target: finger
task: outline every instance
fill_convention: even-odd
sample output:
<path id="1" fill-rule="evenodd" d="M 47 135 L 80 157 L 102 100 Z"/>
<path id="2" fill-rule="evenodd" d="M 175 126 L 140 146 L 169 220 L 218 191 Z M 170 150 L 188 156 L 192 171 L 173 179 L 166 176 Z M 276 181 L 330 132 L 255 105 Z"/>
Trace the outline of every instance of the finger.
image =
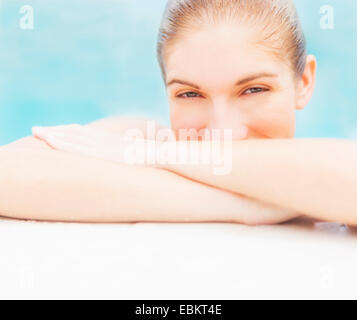
<path id="1" fill-rule="evenodd" d="M 100 147 L 101 144 L 96 142 L 90 137 L 79 135 L 77 133 L 62 131 L 50 131 L 52 132 L 48 132 L 43 136 L 45 141 L 48 140 L 49 137 L 53 137 L 60 141 L 67 143 L 74 144 L 78 145 L 78 147 L 82 146 L 83 147 Z"/>
<path id="2" fill-rule="evenodd" d="M 35 136 L 40 137 L 49 132 L 58 131 L 67 131 L 74 130 L 81 127 L 81 125 L 77 124 L 72 124 L 68 125 L 52 126 L 36 126 L 32 127 L 32 134 Z"/>
<path id="3" fill-rule="evenodd" d="M 85 155 L 92 156 L 95 154 L 93 148 L 87 146 L 74 143 L 62 139 L 57 136 L 53 135 L 49 135 L 46 140 L 47 143 L 53 148 L 60 151 L 64 151 L 67 152 L 80 154 Z"/>
<path id="4" fill-rule="evenodd" d="M 32 127 L 32 134 L 34 137 L 41 138 L 44 132 L 43 127 L 39 127 L 36 126 Z"/>
<path id="5" fill-rule="evenodd" d="M 49 136 L 56 136 L 64 141 L 74 143 L 85 145 L 95 145 L 94 140 L 94 135 L 88 135 L 87 130 L 83 130 L 82 126 L 74 124 L 74 125 L 59 126 L 53 127 L 33 127 L 32 132 L 34 136 L 41 139 L 45 141 L 47 140 Z"/>
<path id="6" fill-rule="evenodd" d="M 65 125 L 67 126 L 47 127 L 33 127 L 33 135 L 47 142 L 49 136 L 55 137 L 59 140 L 70 143 L 77 144 L 84 147 L 90 147 L 97 150 L 101 150 L 105 147 L 110 148 L 119 148 L 123 145 L 120 135 L 111 134 L 101 130 L 96 130 L 91 128 L 85 127 L 78 125 Z"/>
<path id="7" fill-rule="evenodd" d="M 65 141 L 57 136 L 51 134 L 47 139 L 47 143 L 53 148 L 57 150 L 91 157 L 99 159 L 113 161 L 117 162 L 121 162 L 122 156 L 120 150 L 116 150 L 108 147 L 103 147 L 99 150 L 95 147 L 81 145 L 72 143 L 68 141 Z"/>
<path id="8" fill-rule="evenodd" d="M 79 143 L 86 144 L 86 145 L 100 148 L 104 146 L 110 147 L 113 146 L 121 146 L 122 139 L 120 135 L 116 134 L 109 133 L 103 130 L 99 130 L 87 127 L 81 126 L 79 127 L 74 127 L 54 130 L 53 132 L 64 132 L 70 135 L 76 136 L 76 141 Z"/>
<path id="9" fill-rule="evenodd" d="M 58 133 L 65 133 L 73 137 L 68 140 L 72 141 L 76 141 L 79 143 L 89 144 L 92 145 L 106 143 L 117 140 L 120 136 L 107 133 L 104 131 L 98 130 L 94 130 L 90 128 L 78 125 L 65 125 L 67 126 L 45 127 L 34 127 L 32 131 L 34 136 L 39 138 L 46 139 L 47 136 L 51 134 L 52 135 Z"/>

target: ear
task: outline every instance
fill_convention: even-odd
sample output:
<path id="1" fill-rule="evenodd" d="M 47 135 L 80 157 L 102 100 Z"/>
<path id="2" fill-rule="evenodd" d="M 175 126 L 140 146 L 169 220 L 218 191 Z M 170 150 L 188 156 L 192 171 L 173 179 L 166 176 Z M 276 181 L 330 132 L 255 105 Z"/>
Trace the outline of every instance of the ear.
<path id="1" fill-rule="evenodd" d="M 310 100 L 313 94 L 315 86 L 316 72 L 317 64 L 315 56 L 309 54 L 306 59 L 306 64 L 304 72 L 298 84 L 297 90 L 297 94 L 296 109 L 299 110 L 303 110 Z"/>

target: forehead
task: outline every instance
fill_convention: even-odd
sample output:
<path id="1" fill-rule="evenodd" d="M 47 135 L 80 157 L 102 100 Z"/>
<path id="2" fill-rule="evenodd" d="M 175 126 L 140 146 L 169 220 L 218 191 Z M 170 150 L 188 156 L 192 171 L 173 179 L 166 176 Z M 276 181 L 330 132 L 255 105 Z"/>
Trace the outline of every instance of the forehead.
<path id="1" fill-rule="evenodd" d="M 258 43 L 256 32 L 250 27 L 242 25 L 228 25 L 209 26 L 199 31 L 195 31 L 190 34 L 182 35 L 172 46 L 168 52 L 166 60 L 166 72 L 168 81 L 173 78 L 177 78 L 190 81 L 207 87 L 234 83 L 241 77 L 254 73 L 274 73 L 282 75 L 289 71 L 288 64 Z"/>

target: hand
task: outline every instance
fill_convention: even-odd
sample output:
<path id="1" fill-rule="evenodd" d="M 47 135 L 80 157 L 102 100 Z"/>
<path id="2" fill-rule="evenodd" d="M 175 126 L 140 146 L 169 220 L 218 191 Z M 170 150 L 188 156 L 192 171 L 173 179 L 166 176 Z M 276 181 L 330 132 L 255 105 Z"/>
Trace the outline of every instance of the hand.
<path id="1" fill-rule="evenodd" d="M 121 135 L 109 133 L 105 131 L 82 126 L 78 124 L 72 124 L 74 125 L 69 125 L 49 127 L 33 127 L 32 132 L 35 137 L 44 141 L 55 150 L 69 152 L 111 161 L 124 162 L 124 149 L 128 144 Z"/>

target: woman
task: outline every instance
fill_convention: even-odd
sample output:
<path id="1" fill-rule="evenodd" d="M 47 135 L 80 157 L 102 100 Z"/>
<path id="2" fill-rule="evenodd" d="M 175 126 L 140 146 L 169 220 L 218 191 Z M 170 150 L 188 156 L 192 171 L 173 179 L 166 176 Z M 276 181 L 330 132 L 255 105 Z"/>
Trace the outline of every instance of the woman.
<path id="1" fill-rule="evenodd" d="M 51 220 L 104 222 L 109 221 L 214 221 L 262 224 L 283 222 L 303 214 L 315 218 L 357 225 L 357 147 L 355 142 L 331 139 L 293 139 L 295 128 L 295 111 L 302 109 L 307 105 L 313 93 L 315 81 L 316 59 L 306 53 L 305 39 L 292 1 L 269 0 L 176 0 L 168 3 L 160 30 L 158 46 L 158 56 L 169 99 L 172 129 L 180 141 L 180 130 L 189 129 L 209 131 L 231 129 L 233 139 L 232 148 L 232 169 L 229 175 L 213 175 L 208 166 L 170 163 L 153 167 L 149 165 L 133 166 L 122 163 L 122 134 L 129 128 L 146 128 L 146 120 L 124 119 L 105 119 L 84 127 L 77 125 L 32 129 L 36 139 L 29 138 L 2 148 L 0 190 L 5 200 L 1 204 L 0 211 L 5 215 L 22 218 Z M 197 152 L 202 151 L 201 141 L 196 144 Z"/>

